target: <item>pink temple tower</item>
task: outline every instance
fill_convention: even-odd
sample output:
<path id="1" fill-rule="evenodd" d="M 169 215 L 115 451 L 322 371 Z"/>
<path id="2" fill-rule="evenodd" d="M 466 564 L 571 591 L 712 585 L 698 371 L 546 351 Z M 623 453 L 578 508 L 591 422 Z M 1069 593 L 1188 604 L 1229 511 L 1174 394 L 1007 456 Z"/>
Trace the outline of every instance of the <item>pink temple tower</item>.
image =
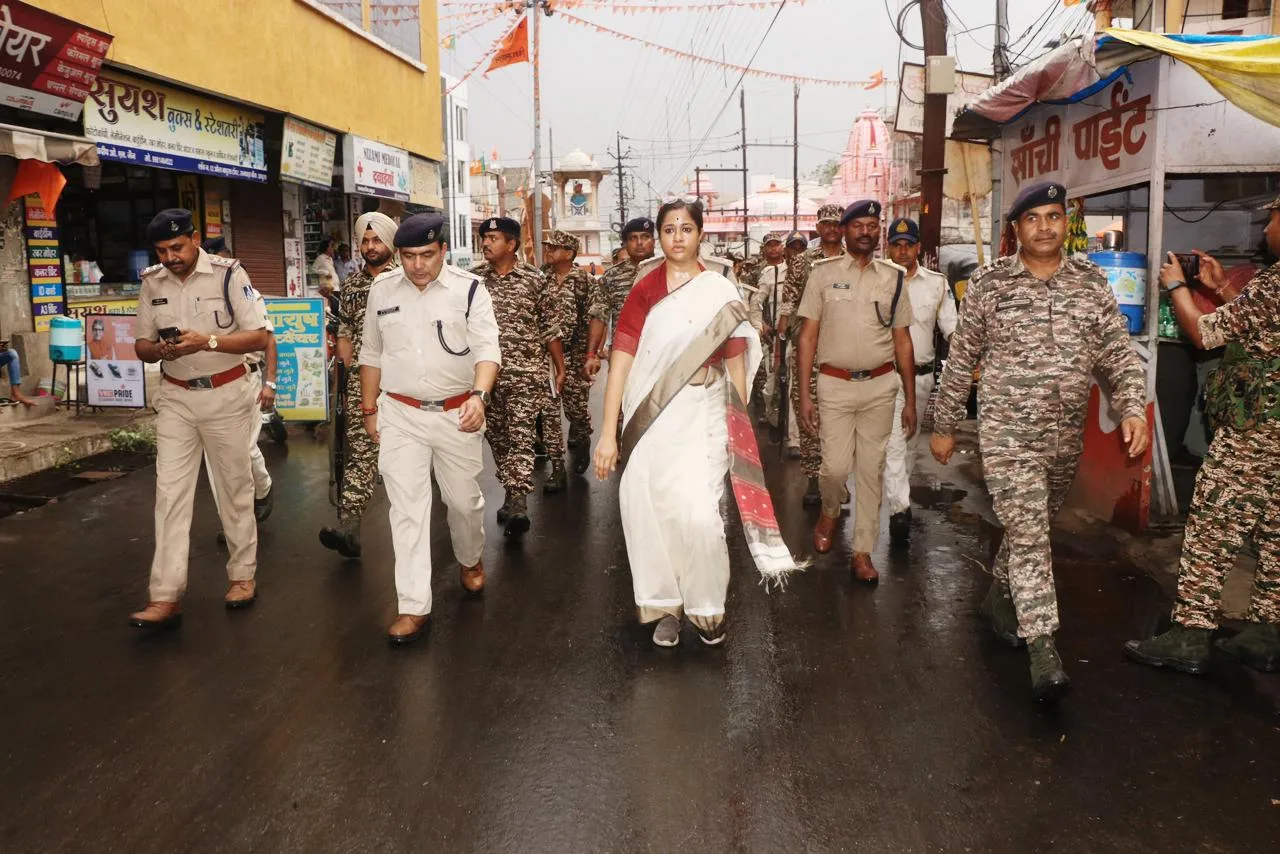
<path id="1" fill-rule="evenodd" d="M 866 110 L 858 116 L 850 133 L 847 147 L 843 154 L 827 202 L 845 206 L 860 199 L 876 199 L 884 205 L 889 203 L 893 182 L 892 142 L 890 133 L 882 117 L 875 110 Z"/>

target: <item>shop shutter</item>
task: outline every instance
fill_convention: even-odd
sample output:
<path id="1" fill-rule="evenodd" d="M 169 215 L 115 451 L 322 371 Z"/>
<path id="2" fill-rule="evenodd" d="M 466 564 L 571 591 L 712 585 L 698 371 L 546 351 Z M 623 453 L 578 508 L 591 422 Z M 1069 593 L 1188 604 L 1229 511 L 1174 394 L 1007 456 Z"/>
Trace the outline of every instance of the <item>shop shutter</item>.
<path id="1" fill-rule="evenodd" d="M 242 262 L 258 291 L 268 296 L 286 296 L 283 222 L 282 218 L 283 202 L 282 193 L 278 184 L 262 184 L 232 180 L 230 193 L 233 249 L 236 257 Z"/>

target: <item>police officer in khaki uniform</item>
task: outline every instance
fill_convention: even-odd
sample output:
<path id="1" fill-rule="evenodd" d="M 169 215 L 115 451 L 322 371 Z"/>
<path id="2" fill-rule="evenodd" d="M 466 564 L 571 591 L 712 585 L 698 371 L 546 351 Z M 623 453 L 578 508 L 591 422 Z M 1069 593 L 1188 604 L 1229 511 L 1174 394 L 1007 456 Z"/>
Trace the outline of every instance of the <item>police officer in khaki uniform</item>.
<path id="1" fill-rule="evenodd" d="M 822 419 L 818 419 L 808 383 L 800 383 L 800 420 L 804 430 L 819 431 L 822 447 L 821 488 L 822 512 L 814 533 L 814 548 L 821 554 L 830 550 L 849 474 L 855 473 L 856 508 L 852 568 L 855 579 L 873 585 L 879 579 L 870 554 L 877 544 L 880 522 L 882 475 L 898 389 L 901 384 L 906 401 L 900 425 L 909 440 L 916 433 L 915 374 L 914 352 L 909 327 L 913 317 L 910 294 L 904 283 L 905 272 L 901 267 L 872 257 L 880 241 L 880 203 L 869 200 L 852 203 L 841 219 L 849 254 L 820 261 L 813 268 L 797 313 L 802 323 L 798 351 L 799 377 L 809 377 L 816 356 L 819 373 L 817 387 Z"/>
<path id="2" fill-rule="evenodd" d="M 448 525 L 463 589 L 478 594 L 486 584 L 482 562 L 484 501 L 479 482 L 483 466 L 482 443 L 488 405 L 501 362 L 498 325 L 489 292 L 478 277 L 443 263 L 447 247 L 444 218 L 433 213 L 408 217 L 394 234 L 402 266 L 380 274 L 369 289 L 359 360 L 363 415 L 366 431 L 379 444 L 378 464 L 389 498 L 399 616 L 387 632 L 390 643 L 399 645 L 419 639 L 428 623 L 432 605 L 431 515 L 433 474 L 448 512 Z"/>
<path id="3" fill-rule="evenodd" d="M 162 362 L 164 377 L 157 399 L 156 542 L 147 607 L 131 616 L 131 624 L 144 629 L 178 626 L 181 619 L 180 601 L 186 588 L 193 498 L 203 453 L 207 454 L 220 501 L 219 513 L 230 553 L 227 569 L 231 584 L 225 599 L 228 608 L 240 608 L 254 603 L 257 537 L 254 515 L 254 492 L 248 439 L 258 418 L 257 385 L 248 372 L 247 355 L 267 348 L 269 334 L 264 304 L 237 261 L 207 254 L 195 238 L 190 211 L 170 208 L 157 214 L 147 229 L 160 263 L 144 271 L 139 303 L 135 351 L 144 362 Z"/>

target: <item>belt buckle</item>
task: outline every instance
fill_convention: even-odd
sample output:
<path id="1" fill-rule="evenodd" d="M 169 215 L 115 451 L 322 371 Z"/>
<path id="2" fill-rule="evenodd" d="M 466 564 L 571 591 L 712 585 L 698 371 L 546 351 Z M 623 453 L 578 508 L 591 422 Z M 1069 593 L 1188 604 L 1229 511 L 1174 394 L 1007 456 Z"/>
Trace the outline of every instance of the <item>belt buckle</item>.
<path id="1" fill-rule="evenodd" d="M 420 403 L 420 410 L 427 412 L 443 412 L 444 408 L 442 402 L 428 401 L 424 401 Z"/>
<path id="2" fill-rule="evenodd" d="M 214 388 L 212 380 L 212 377 L 200 377 L 186 381 L 188 389 L 203 390 L 210 390 Z"/>
<path id="3" fill-rule="evenodd" d="M 871 372 L 869 371 L 850 371 L 850 380 L 864 380 L 870 378 Z"/>

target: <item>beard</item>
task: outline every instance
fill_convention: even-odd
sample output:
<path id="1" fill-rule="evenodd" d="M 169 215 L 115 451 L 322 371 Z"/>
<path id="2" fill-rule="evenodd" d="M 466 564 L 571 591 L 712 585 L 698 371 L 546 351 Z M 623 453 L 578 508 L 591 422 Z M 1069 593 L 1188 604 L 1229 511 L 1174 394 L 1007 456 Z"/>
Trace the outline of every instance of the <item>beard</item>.
<path id="1" fill-rule="evenodd" d="M 384 265 L 392 258 L 392 251 L 384 251 L 370 250 L 361 254 L 367 265 L 373 267 L 379 267 Z"/>

